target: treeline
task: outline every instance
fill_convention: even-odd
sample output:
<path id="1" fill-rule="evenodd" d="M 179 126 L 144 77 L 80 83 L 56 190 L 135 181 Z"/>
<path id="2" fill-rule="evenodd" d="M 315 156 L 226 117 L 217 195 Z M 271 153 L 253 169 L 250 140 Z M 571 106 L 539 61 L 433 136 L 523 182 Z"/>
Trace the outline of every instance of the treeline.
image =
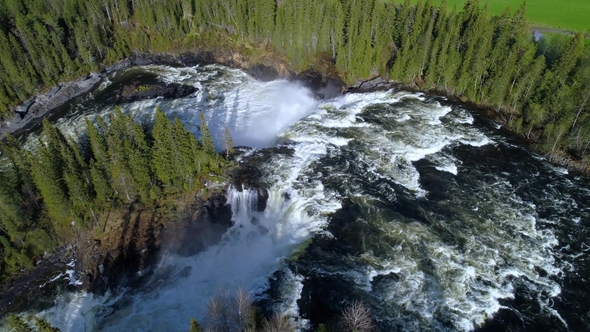
<path id="1" fill-rule="evenodd" d="M 225 0 L 221 1 L 113 0 L 37 0 L 25 1 L 7 0 L 0 3 L 0 117 L 12 116 L 10 107 L 58 81 L 77 77 L 136 52 L 149 51 L 178 51 L 206 47 L 239 48 L 251 53 L 263 50 L 284 58 L 297 68 L 302 69 L 322 58 L 332 61 L 339 74 L 349 82 L 380 75 L 427 89 L 433 88 L 482 105 L 494 107 L 513 129 L 539 144 L 540 149 L 546 152 L 566 151 L 590 162 L 590 56 L 581 34 L 577 35 L 562 49 L 539 50 L 524 18 L 524 4 L 512 15 L 508 10 L 501 16 L 490 17 L 478 0 L 468 0 L 463 9 L 447 8 L 446 1 L 437 7 L 429 0 L 413 5 L 407 0 L 402 3 L 377 0 L 358 1 L 352 0 Z"/>
<path id="2" fill-rule="evenodd" d="M 15 138 L 10 136 L 0 145 L 0 149 L 10 161 L 0 172 L 0 259 L 0 277 L 32 265 L 32 259 L 50 250 L 61 241 L 69 238 L 77 227 L 87 228 L 100 226 L 102 214 L 113 209 L 139 203 L 145 206 L 155 205 L 160 198 L 168 195 L 195 191 L 203 188 L 203 180 L 222 173 L 226 160 L 216 152 L 208 127 L 202 115 L 200 130 L 202 135 L 200 143 L 177 118 L 171 123 L 160 109 L 156 110 L 154 126 L 151 133 L 117 108 L 107 119 L 97 117 L 96 124 L 86 119 L 86 137 L 78 143 L 66 137 L 48 121 L 44 119 L 42 132 L 37 151 L 32 152 L 23 148 Z"/>
<path id="3" fill-rule="evenodd" d="M 29 315 L 29 317 L 25 317 L 12 314 L 10 314 L 7 320 L 8 327 L 11 332 L 60 332 L 60 330 L 54 327 L 48 322 L 35 316 Z M 28 320 L 32 322 L 28 322 Z"/>

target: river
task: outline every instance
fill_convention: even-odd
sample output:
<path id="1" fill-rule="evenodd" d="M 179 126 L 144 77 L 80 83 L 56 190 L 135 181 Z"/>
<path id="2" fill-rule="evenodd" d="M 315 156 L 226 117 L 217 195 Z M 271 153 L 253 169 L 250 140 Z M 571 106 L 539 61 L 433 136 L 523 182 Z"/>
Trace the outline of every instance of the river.
<path id="1" fill-rule="evenodd" d="M 235 223 L 218 244 L 192 257 L 182 257 L 163 252 L 150 280 L 138 288 L 119 288 L 101 296 L 77 292 L 61 292 L 49 308 L 35 313 L 63 331 L 187 331 L 190 317 L 204 318 L 207 300 L 221 289 L 232 292 L 240 287 L 250 292 L 270 312 L 286 312 L 303 332 L 327 320 L 352 301 L 361 300 L 371 309 L 378 331 L 497 331 L 580 331 L 590 329 L 589 263 L 590 187 L 588 179 L 547 162 L 509 132 L 469 108 L 437 96 L 401 91 L 354 93 L 319 101 L 308 88 L 285 80 L 259 82 L 241 70 L 215 65 L 180 69 L 163 66 L 134 67 L 115 74 L 96 91 L 54 121 L 64 132 L 75 137 L 83 134 L 83 116 L 107 115 L 113 107 L 104 102 L 111 86 L 129 80 L 157 80 L 187 84 L 200 88 L 196 94 L 177 100 L 156 99 L 122 105 L 122 109 L 147 125 L 152 121 L 156 104 L 172 118 L 177 117 L 191 130 L 198 133 L 199 111 L 204 113 L 216 142 L 220 143 L 224 127 L 228 127 L 236 144 L 255 148 L 239 157 L 244 164 L 255 155 L 265 157 L 259 175 L 269 193 L 265 211 L 257 211 L 258 191 L 230 186 L 227 191 Z M 289 154 L 268 148 L 281 145 L 289 149 Z"/>

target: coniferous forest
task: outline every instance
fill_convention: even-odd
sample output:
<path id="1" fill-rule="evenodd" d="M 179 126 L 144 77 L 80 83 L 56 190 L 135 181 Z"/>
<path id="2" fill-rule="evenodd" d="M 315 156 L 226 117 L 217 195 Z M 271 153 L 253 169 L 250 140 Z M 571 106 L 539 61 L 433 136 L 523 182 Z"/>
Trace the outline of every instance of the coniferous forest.
<path id="1" fill-rule="evenodd" d="M 202 135 L 200 143 L 177 118 L 171 123 L 161 110 L 157 109 L 153 129 L 147 130 L 117 109 L 108 119 L 97 118 L 96 125 L 87 119 L 87 135 L 84 144 L 79 144 L 66 137 L 48 121 L 44 120 L 38 151 L 32 152 L 24 149 L 14 137 L 10 136 L 0 146 L 11 162 L 0 174 L 0 218 L 2 225 L 0 240 L 3 248 L 1 270 L 2 276 L 32 265 L 32 259 L 52 249 L 62 241 L 71 238 L 76 226 L 88 229 L 105 226 L 105 215 L 114 209 L 134 204 L 155 205 L 159 198 L 203 189 L 204 180 L 215 178 L 222 173 L 226 160 L 216 152 L 206 123 L 203 118 L 200 130 Z"/>
<path id="2" fill-rule="evenodd" d="M 253 56 L 263 51 L 285 60 L 297 69 L 304 69 L 326 60 L 332 63 L 339 76 L 349 83 L 378 76 L 451 95 L 491 108 L 515 131 L 533 142 L 543 153 L 566 154 L 590 163 L 590 52 L 581 33 L 556 46 L 544 41 L 534 42 L 524 15 L 526 6 L 492 17 L 478 0 L 469 0 L 463 8 L 450 8 L 444 3 L 435 7 L 430 0 L 417 3 L 375 0 L 218 0 L 214 1 L 118 0 L 5 0 L 0 3 L 0 118 L 12 117 L 15 105 L 59 82 L 75 79 L 139 52 L 180 52 L 219 48 L 239 51 Z M 47 122 L 43 124 L 44 142 L 36 153 L 26 151 L 10 136 L 0 147 L 12 162 L 7 171 L 0 173 L 0 211 L 2 223 L 3 271 L 10 272 L 31 264 L 31 258 L 53 247 L 67 231 L 71 220 L 90 225 L 113 204 L 128 204 L 135 201 L 150 202 L 163 192 L 192 190 L 201 185 L 200 176 L 220 171 L 223 160 L 216 155 L 205 126 L 201 143 L 187 133 L 178 120 L 171 124 L 160 111 L 151 133 L 117 111 L 110 119 L 98 119 L 96 124 L 88 122 L 88 146 L 80 145 L 65 137 Z"/>

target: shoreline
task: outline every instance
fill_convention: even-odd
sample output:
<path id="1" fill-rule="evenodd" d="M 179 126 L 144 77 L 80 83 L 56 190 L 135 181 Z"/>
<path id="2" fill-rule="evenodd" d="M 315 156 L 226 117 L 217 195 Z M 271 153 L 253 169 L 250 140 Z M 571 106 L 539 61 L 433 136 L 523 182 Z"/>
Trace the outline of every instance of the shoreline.
<path id="1" fill-rule="evenodd" d="M 490 107 L 468 101 L 464 101 L 458 96 L 434 89 L 424 89 L 414 84 L 392 81 L 379 76 L 364 80 L 359 80 L 353 85 L 348 85 L 335 73 L 333 67 L 323 71 L 311 67 L 299 73 L 287 63 L 277 57 L 269 59 L 260 59 L 251 62 L 241 51 L 215 51 L 190 51 L 178 54 L 170 53 L 139 53 L 108 66 L 96 73 L 90 73 L 84 78 L 56 85 L 44 94 L 34 96 L 22 104 L 15 107 L 15 117 L 0 121 L 0 140 L 4 139 L 7 133 L 18 136 L 26 133 L 39 124 L 44 117 L 52 115 L 73 102 L 96 89 L 111 73 L 135 66 L 156 65 L 165 65 L 173 67 L 190 67 L 198 65 L 219 64 L 244 70 L 258 80 L 269 81 L 281 78 L 297 81 L 309 88 L 320 98 L 329 98 L 346 93 L 365 92 L 396 88 L 446 97 L 452 102 L 464 104 L 481 113 L 491 120 L 507 128 L 507 130 L 525 140 L 531 148 L 545 157 L 548 161 L 564 167 L 569 171 L 590 175 L 590 166 L 563 151 L 552 153 L 545 153 L 532 146 L 535 142 L 511 130 L 505 120 Z"/>
<path id="2" fill-rule="evenodd" d="M 83 291 L 94 294 L 102 295 L 109 289 L 139 285 L 145 282 L 153 272 L 152 268 L 159 260 L 160 249 L 166 248 L 169 252 L 182 256 L 193 255 L 220 241 L 222 236 L 231 225 L 231 209 L 226 201 L 225 190 L 218 188 L 204 198 L 201 192 L 180 198 L 183 202 L 174 213 L 160 211 L 161 206 L 153 212 L 145 206 L 133 204 L 123 210 L 126 216 L 118 220 L 111 216 L 108 229 L 102 236 L 97 236 L 95 229 L 80 230 L 75 238 L 60 246 L 37 261 L 34 266 L 8 278 L 0 286 L 0 318 L 10 313 L 21 312 L 34 307 L 43 311 L 50 303 L 36 296 L 50 298 L 63 289 L 70 291 Z M 36 302 L 28 302 L 33 298 Z"/>
<path id="3" fill-rule="evenodd" d="M 282 61 L 276 60 L 269 64 L 248 61 L 244 55 L 239 52 L 227 52 L 204 51 L 200 52 L 188 52 L 179 54 L 167 53 L 139 53 L 106 67 L 99 72 L 93 72 L 80 79 L 58 84 L 50 89 L 45 93 L 33 96 L 26 101 L 14 108 L 15 115 L 11 118 L 0 120 L 0 140 L 4 140 L 7 134 L 19 136 L 28 132 L 41 122 L 43 118 L 53 115 L 85 95 L 96 90 L 105 80 L 112 73 L 135 66 L 158 65 L 165 65 L 173 67 L 191 67 L 199 65 L 221 64 L 233 68 L 239 68 L 246 71 L 255 78 L 262 81 L 269 81 L 281 78 L 298 81 L 311 89 L 321 98 L 334 96 L 334 92 L 343 93 L 347 85 L 339 77 L 331 76 L 326 76 L 312 68 L 302 72 L 297 72 Z"/>
<path id="4" fill-rule="evenodd" d="M 329 98 L 338 93 L 358 93 L 396 89 L 419 92 L 432 96 L 440 96 L 448 98 L 449 102 L 466 105 L 472 110 L 505 127 L 507 131 L 524 139 L 530 144 L 533 143 L 508 128 L 506 123 L 490 108 L 463 101 L 457 96 L 389 80 L 380 76 L 368 80 L 358 81 L 353 86 L 347 86 L 337 77 L 326 75 L 318 71 L 311 69 L 298 73 L 279 61 L 266 65 L 259 63 L 250 64 L 238 53 L 241 61 L 236 61 L 234 57 L 225 58 L 224 62 L 218 61 L 219 58 L 208 52 L 178 55 L 168 54 L 140 54 L 103 69 L 100 73 L 92 73 L 83 79 L 64 84 L 52 93 L 52 96 L 88 80 L 90 76 L 101 78 L 88 90 L 65 100 L 63 104 L 47 110 L 41 115 L 34 113 L 29 118 L 23 117 L 21 126 L 15 129 L 25 131 L 35 125 L 35 120 L 40 121 L 43 117 L 56 112 L 61 108 L 95 89 L 109 74 L 129 67 L 154 64 L 168 65 L 176 67 L 202 65 L 217 63 L 245 70 L 256 78 L 265 81 L 283 78 L 298 81 L 310 88 L 321 98 Z M 196 210 L 187 209 L 190 213 L 180 226 L 158 221 L 150 231 L 149 226 L 144 229 L 140 241 L 120 247 L 110 246 L 105 242 L 101 242 L 92 237 L 85 239 L 86 244 L 70 251 L 69 254 L 84 255 L 86 259 L 79 258 L 80 267 L 76 266 L 79 277 L 89 291 L 99 293 L 116 284 L 120 276 L 111 277 L 116 274 L 125 275 L 128 271 L 124 269 L 131 261 L 134 265 L 148 266 L 162 245 L 166 243 L 166 239 L 178 239 L 187 234 L 186 229 L 200 229 L 210 227 L 213 220 L 206 204 L 216 209 L 227 206 L 219 197 L 203 200 L 197 195 L 194 204 Z M 39 265 L 18 275 L 13 279 L 14 283 L 7 281 L 3 286 L 14 293 L 27 288 L 31 284 L 30 277 L 42 279 L 43 264 L 54 262 L 60 266 L 65 265 L 71 256 L 60 255 L 57 251 L 63 249 L 59 248 L 48 257 L 42 259 Z M 572 167 L 573 160 L 563 156 L 557 160 L 552 160 L 550 156 L 544 155 L 547 160 L 571 170 L 588 175 L 588 169 Z M 27 112 L 31 112 L 32 106 L 52 99 L 44 95 L 30 98 L 32 103 L 20 105 L 27 108 Z M 227 218 L 224 218 L 217 227 L 227 227 Z M 155 238 L 157 242 L 149 243 L 148 238 Z M 117 233 L 117 228 L 106 233 Z M 141 278 L 131 281 L 141 283 Z M 99 275 L 108 276 L 101 280 Z M 1 298 L 6 299 L 6 292 Z M 106 261 L 117 263 L 112 265 Z"/>
<path id="5" fill-rule="evenodd" d="M 479 113 L 489 120 L 503 127 L 510 133 L 517 136 L 528 144 L 529 148 L 543 156 L 549 162 L 564 167 L 570 172 L 574 172 L 586 176 L 590 176 L 590 166 L 581 161 L 574 159 L 570 155 L 563 151 L 559 150 L 554 153 L 544 153 L 533 146 L 535 142 L 512 130 L 509 126 L 505 119 L 490 106 L 480 105 L 470 101 L 464 101 L 458 96 L 434 89 L 423 89 L 418 86 L 395 81 L 388 81 L 379 76 L 368 80 L 359 81 L 353 86 L 347 88 L 345 93 L 354 93 L 367 92 L 391 89 L 407 90 L 412 92 L 421 93 L 433 96 L 445 97 L 451 104 L 461 104 L 466 106 L 471 110 Z"/>
<path id="6" fill-rule="evenodd" d="M 193 254 L 219 240 L 227 228 L 231 226 L 231 211 L 225 200 L 224 190 L 218 188 L 209 193 L 205 199 L 200 192 L 193 197 L 175 198 L 175 213 L 181 217 L 180 222 L 172 223 L 166 215 L 154 218 L 153 210 L 151 219 L 140 217 L 146 208 L 140 205 L 132 205 L 114 213 L 111 218 L 105 233 L 100 236 L 93 235 L 93 229 L 78 232 L 76 236 L 35 262 L 34 266 L 7 276 L 0 288 L 0 316 L 28 307 L 28 294 L 42 284 L 43 293 L 52 293 L 58 288 L 79 289 L 98 294 L 104 293 L 107 289 L 118 286 L 121 281 L 140 284 L 147 275 L 135 278 L 136 268 L 149 268 L 155 261 L 160 248 L 169 247 L 183 255 Z M 4 138 L 6 133 L 21 135 L 33 130 L 44 117 L 58 113 L 64 107 L 96 89 L 110 73 L 134 66 L 156 64 L 185 67 L 218 63 L 234 68 L 242 68 L 258 79 L 268 81 L 284 78 L 298 81 L 318 92 L 324 86 L 341 84 L 343 89 L 344 84 L 338 79 L 327 79 L 312 69 L 298 74 L 277 61 L 273 67 L 255 62 L 252 66 L 240 57 L 231 56 L 202 52 L 178 55 L 170 54 L 139 54 L 107 67 L 98 73 L 90 73 L 85 78 L 57 85 L 44 94 L 34 96 L 16 108 L 19 113 L 10 121 L 3 121 L 0 131 L 0 139 Z M 66 276 L 64 270 L 73 268 L 77 275 L 74 285 L 63 279 L 56 280 L 55 275 Z M 196 243 L 193 237 L 185 240 L 186 234 L 195 234 L 194 231 L 202 231 L 209 236 Z M 190 240 L 188 251 L 177 244 L 179 239 L 184 242 Z M 135 224 L 131 233 L 129 223 Z M 122 230 L 125 240 L 120 235 Z M 69 266 L 75 261 L 75 266 Z"/>

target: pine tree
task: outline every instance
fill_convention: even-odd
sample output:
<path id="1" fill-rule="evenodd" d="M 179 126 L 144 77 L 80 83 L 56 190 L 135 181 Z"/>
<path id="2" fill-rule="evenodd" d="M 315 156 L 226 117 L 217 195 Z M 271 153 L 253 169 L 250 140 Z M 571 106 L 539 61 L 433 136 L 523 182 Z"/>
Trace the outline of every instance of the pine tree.
<path id="1" fill-rule="evenodd" d="M 131 137 L 124 142 L 124 150 L 127 157 L 130 170 L 139 195 L 144 203 L 145 202 L 149 201 L 151 196 L 150 191 L 152 188 L 152 175 L 153 173 L 151 167 L 152 163 L 150 154 L 151 150 L 147 143 L 144 131 L 140 124 L 134 123 L 130 116 L 125 118 L 128 122 L 127 126 L 131 128 Z"/>
<path id="2" fill-rule="evenodd" d="M 154 141 L 152 148 L 152 155 L 154 168 L 157 179 L 162 182 L 165 186 L 172 185 L 174 180 L 178 178 L 177 165 L 174 158 L 175 150 L 175 146 L 172 135 L 172 130 L 170 122 L 160 108 L 156 108 L 155 123 L 152 132 L 152 134 Z"/>
<path id="3" fill-rule="evenodd" d="M 39 332 L 60 332 L 60 330 L 59 329 L 54 327 L 47 321 L 46 320 L 35 317 L 35 325 L 37 328 Z"/>
<path id="4" fill-rule="evenodd" d="M 11 329 L 11 331 L 18 332 L 34 332 L 34 331 L 21 317 L 14 314 L 10 314 L 8 318 L 8 324 Z"/>
<path id="5" fill-rule="evenodd" d="M 0 187 L 0 221 L 3 233 L 4 233 L 9 237 L 11 242 L 19 241 L 23 241 L 24 232 L 28 216 L 21 210 L 21 203 L 22 199 L 15 182 L 8 176 L 4 172 L 0 171 L 0 183 L 3 183 Z"/>
<path id="6" fill-rule="evenodd" d="M 200 123 L 201 142 L 203 149 L 206 154 L 211 155 L 211 156 L 216 155 L 214 142 L 208 127 L 205 119 L 203 113 L 199 113 L 200 121 L 201 125 Z"/>
<path id="7" fill-rule="evenodd" d="M 228 127 L 226 126 L 224 127 L 223 138 L 223 149 L 225 150 L 226 154 L 226 159 L 228 159 L 230 155 L 233 155 L 234 151 L 233 138 L 232 140 L 231 133 Z"/>
<path id="8" fill-rule="evenodd" d="M 190 325 L 190 327 L 189 332 L 202 332 L 204 331 L 198 322 L 193 318 L 191 318 Z"/>
<path id="9" fill-rule="evenodd" d="M 56 223 L 56 227 L 63 229 L 68 225 L 71 211 L 71 206 L 68 194 L 67 184 L 64 180 L 63 171 L 65 168 L 60 149 L 60 145 L 64 143 L 65 139 L 61 133 L 45 118 L 43 121 L 43 132 L 46 142 L 40 141 L 40 145 L 39 152 L 37 157 L 27 151 L 27 158 L 31 168 L 31 173 L 35 184 L 42 196 L 51 218 Z"/>
<path id="10" fill-rule="evenodd" d="M 117 195 L 124 201 L 131 203 L 136 200 L 138 193 L 137 187 L 129 165 L 129 158 L 132 157 L 128 154 L 129 150 L 129 134 L 131 130 L 128 125 L 129 123 L 123 115 L 121 110 L 116 106 L 115 113 L 110 115 L 110 124 L 106 140 L 108 148 L 109 162 L 109 175 L 111 179 L 111 185 Z"/>

